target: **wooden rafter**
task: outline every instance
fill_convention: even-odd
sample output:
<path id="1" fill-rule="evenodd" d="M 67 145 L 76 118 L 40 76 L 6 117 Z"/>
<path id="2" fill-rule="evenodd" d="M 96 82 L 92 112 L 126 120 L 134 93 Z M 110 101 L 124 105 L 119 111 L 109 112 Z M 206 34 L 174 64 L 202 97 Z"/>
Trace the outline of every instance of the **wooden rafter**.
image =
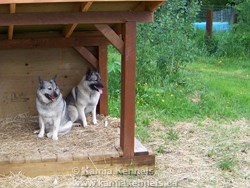
<path id="1" fill-rule="evenodd" d="M 118 51 L 122 54 L 124 53 L 124 43 L 122 39 L 117 35 L 109 25 L 105 24 L 95 24 L 95 27 L 108 39 L 110 43 L 114 45 L 115 49 L 116 47 Z"/>
<path id="2" fill-rule="evenodd" d="M 92 1 L 88 2 L 86 2 L 82 4 L 81 12 L 82 11 L 83 12 L 87 12 L 92 4 L 94 2 Z"/>
<path id="3" fill-rule="evenodd" d="M 75 23 L 80 24 L 78 23 L 85 24 L 93 24 L 93 23 L 97 24 L 101 23 L 110 24 L 130 22 L 153 22 L 153 13 L 148 11 L 108 11 L 102 12 L 96 11 L 93 11 L 84 13 L 76 12 L 67 12 L 45 13 L 27 13 L 5 14 L 0 14 L 0 26 L 17 25 L 35 25 L 58 24 L 68 24 Z"/>
<path id="4" fill-rule="evenodd" d="M 69 38 L 70 37 L 77 26 L 77 23 L 72 23 L 74 24 L 70 24 L 66 26 L 65 27 L 63 33 L 65 37 L 65 38 Z M 91 2 L 85 2 L 81 4 L 81 10 L 79 11 L 83 12 L 87 12 L 92 4 L 94 2 L 89 1 Z"/>
<path id="5" fill-rule="evenodd" d="M 96 69 L 98 68 L 98 59 L 85 47 L 74 47 L 75 50 L 86 60 Z"/>
<path id="6" fill-rule="evenodd" d="M 11 40 L 12 40 L 13 37 L 14 25 L 9 25 L 8 30 L 8 39 Z M 16 4 L 12 4 L 14 3 L 10 4 L 10 14 L 14 14 L 16 11 Z"/>

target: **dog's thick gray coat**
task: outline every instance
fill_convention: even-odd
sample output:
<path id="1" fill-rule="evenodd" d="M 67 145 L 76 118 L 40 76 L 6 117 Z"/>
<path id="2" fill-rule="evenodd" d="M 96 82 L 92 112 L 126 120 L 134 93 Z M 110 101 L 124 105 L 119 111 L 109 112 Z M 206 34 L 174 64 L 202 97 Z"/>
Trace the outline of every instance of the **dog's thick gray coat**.
<path id="1" fill-rule="evenodd" d="M 56 83 L 54 79 L 53 80 L 45 81 L 40 79 L 40 83 L 39 87 L 37 91 L 36 103 L 36 107 L 39 115 L 39 125 L 40 129 L 39 132 L 38 137 L 44 137 L 44 134 L 47 133 L 47 137 L 51 138 L 54 140 L 58 140 L 58 135 L 62 135 L 68 133 L 71 129 L 73 125 L 73 123 L 70 119 L 68 113 L 65 100 L 63 98 L 59 88 Z"/>
<path id="2" fill-rule="evenodd" d="M 96 115 L 96 109 L 103 87 L 99 73 L 94 71 L 88 71 L 86 75 L 84 75 L 82 79 L 78 85 L 72 89 L 71 93 L 67 96 L 66 101 L 66 102 L 68 106 L 69 115 L 72 122 L 74 122 L 78 120 L 80 120 L 84 128 L 85 127 L 87 126 L 86 114 L 92 112 L 93 124 L 97 124 Z"/>

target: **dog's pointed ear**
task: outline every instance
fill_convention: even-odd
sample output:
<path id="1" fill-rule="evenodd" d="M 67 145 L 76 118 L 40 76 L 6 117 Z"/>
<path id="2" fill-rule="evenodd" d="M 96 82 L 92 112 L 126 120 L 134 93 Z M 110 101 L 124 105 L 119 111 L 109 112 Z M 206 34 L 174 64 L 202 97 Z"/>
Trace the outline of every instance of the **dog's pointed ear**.
<path id="1" fill-rule="evenodd" d="M 43 81 L 39 75 L 38 79 L 39 81 L 39 86 L 41 90 L 43 87 Z"/>
<path id="2" fill-rule="evenodd" d="M 57 76 L 56 74 L 53 78 L 54 82 L 56 80 Z"/>
<path id="3" fill-rule="evenodd" d="M 86 80 L 90 80 L 89 79 L 91 76 L 92 71 L 93 70 L 89 69 L 88 70 L 86 73 Z"/>
<path id="4" fill-rule="evenodd" d="M 96 71 L 96 72 L 100 73 L 100 67 L 98 67 Z"/>
<path id="5" fill-rule="evenodd" d="M 87 75 L 91 74 L 92 70 L 88 68 L 88 72 L 87 70 L 86 74 Z"/>
<path id="6" fill-rule="evenodd" d="M 42 82 L 42 80 L 40 76 L 38 78 L 40 85 Z"/>

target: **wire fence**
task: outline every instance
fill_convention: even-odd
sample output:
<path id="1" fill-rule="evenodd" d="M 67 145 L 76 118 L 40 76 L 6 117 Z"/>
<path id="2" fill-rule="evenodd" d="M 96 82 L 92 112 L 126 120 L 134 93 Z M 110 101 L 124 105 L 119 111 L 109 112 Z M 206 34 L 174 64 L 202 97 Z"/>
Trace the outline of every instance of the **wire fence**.
<path id="1" fill-rule="evenodd" d="M 205 22 L 206 20 L 207 10 L 213 10 L 213 21 L 216 22 L 230 22 L 228 23 L 232 24 L 234 23 L 235 11 L 233 6 L 202 6 L 197 18 L 197 22 Z"/>
<path id="2" fill-rule="evenodd" d="M 211 20 L 209 17 L 209 19 L 212 23 L 211 22 L 213 30 L 214 31 L 230 31 L 230 26 L 236 22 L 235 11 L 234 7 L 230 6 L 202 6 L 197 18 L 196 22 L 194 24 L 195 27 L 201 29 L 205 30 L 206 29 L 206 25 L 208 21 L 207 15 L 208 17 L 208 11 L 212 10 L 212 16 Z"/>

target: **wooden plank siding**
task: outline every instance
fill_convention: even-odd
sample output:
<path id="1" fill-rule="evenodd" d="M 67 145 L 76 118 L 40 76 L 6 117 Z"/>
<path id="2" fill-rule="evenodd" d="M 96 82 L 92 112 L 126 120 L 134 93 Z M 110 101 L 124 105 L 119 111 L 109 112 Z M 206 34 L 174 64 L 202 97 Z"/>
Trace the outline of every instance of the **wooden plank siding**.
<path id="1" fill-rule="evenodd" d="M 88 64 L 73 48 L 37 48 L 35 49 L 22 49 L 0 50 L 0 60 L 1 64 L 0 71 L 0 82 L 1 86 L 0 95 L 0 117 L 13 117 L 23 113 L 28 113 L 32 115 L 38 115 L 35 106 L 36 91 L 39 84 L 38 77 L 40 76 L 42 79 L 47 80 L 52 78 L 57 74 L 57 82 L 64 97 L 66 97 L 72 89 L 72 87 L 78 84 L 87 70 Z"/>

